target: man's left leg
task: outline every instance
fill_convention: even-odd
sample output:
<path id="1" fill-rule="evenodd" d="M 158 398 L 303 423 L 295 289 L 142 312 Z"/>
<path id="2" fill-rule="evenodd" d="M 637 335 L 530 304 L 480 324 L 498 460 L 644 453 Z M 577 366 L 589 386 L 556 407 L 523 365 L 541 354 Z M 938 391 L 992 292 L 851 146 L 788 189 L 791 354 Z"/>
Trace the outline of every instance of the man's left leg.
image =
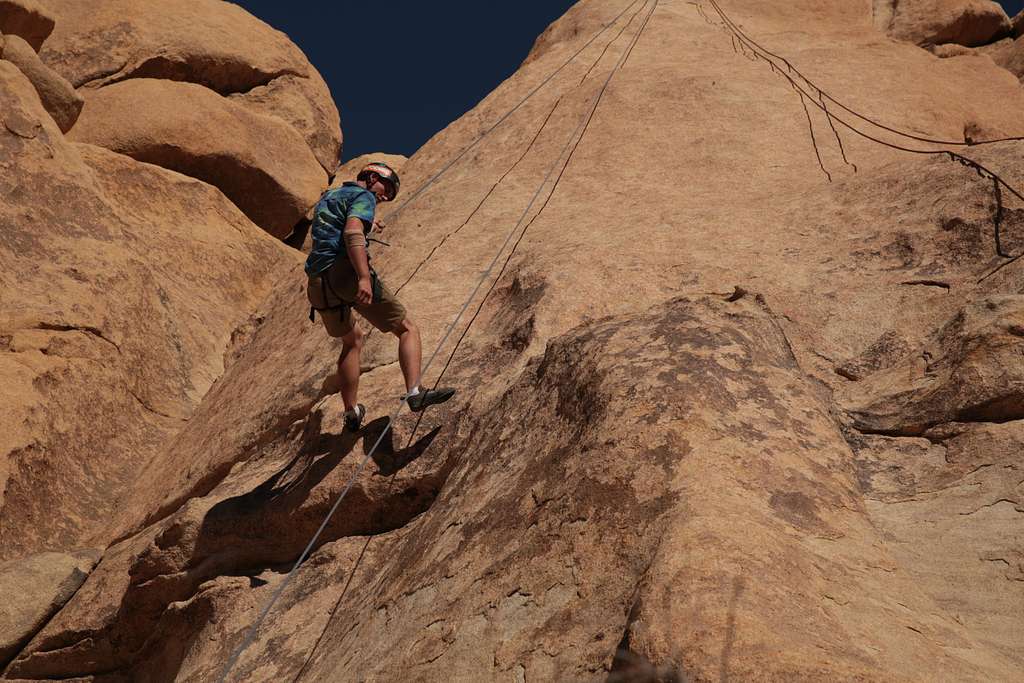
<path id="1" fill-rule="evenodd" d="M 356 309 L 372 324 L 380 330 L 390 332 L 398 338 L 399 343 L 398 356 L 408 395 L 408 404 L 413 411 L 418 412 L 430 405 L 442 403 L 450 399 L 456 391 L 450 388 L 424 389 L 419 386 L 422 382 L 422 358 L 421 339 L 419 329 L 408 317 L 404 307 L 383 283 L 378 281 L 379 287 L 379 296 L 377 301 L 368 305 L 357 305 Z"/>
<path id="2" fill-rule="evenodd" d="M 421 339 L 418 327 L 413 324 L 409 319 L 405 319 L 391 331 L 398 337 L 398 353 L 399 361 L 405 382 L 407 392 L 418 386 L 420 382 L 420 376 L 422 364 L 422 354 Z"/>

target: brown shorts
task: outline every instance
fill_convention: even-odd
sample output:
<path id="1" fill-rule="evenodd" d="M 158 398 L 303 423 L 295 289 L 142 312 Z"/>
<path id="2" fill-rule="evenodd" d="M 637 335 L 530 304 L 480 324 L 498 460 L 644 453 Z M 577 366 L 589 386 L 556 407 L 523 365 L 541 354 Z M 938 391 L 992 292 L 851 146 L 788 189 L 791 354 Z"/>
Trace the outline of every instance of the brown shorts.
<path id="1" fill-rule="evenodd" d="M 342 337 L 353 329 L 351 312 L 353 308 L 376 328 L 384 332 L 392 332 L 399 328 L 407 315 L 405 308 L 379 278 L 374 275 L 374 301 L 367 305 L 354 303 L 358 285 L 358 278 L 347 260 L 339 259 L 331 268 L 317 276 L 308 277 L 307 296 L 314 309 L 330 309 L 317 311 L 329 335 L 333 337 Z"/>

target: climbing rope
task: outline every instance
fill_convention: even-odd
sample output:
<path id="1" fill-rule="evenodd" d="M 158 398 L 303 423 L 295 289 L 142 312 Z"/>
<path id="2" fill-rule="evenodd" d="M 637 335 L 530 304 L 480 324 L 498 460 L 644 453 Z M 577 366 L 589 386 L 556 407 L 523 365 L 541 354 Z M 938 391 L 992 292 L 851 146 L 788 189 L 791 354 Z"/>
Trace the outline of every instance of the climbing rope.
<path id="1" fill-rule="evenodd" d="M 496 286 L 530 227 L 534 224 L 550 203 L 555 191 L 586 132 L 595 114 L 612 75 L 626 63 L 658 4 L 660 0 L 655 0 L 654 5 L 623 54 L 619 62 L 609 76 L 586 120 L 583 132 L 576 140 L 551 189 L 540 209 L 525 227 L 510 251 L 501 269 L 477 307 L 469 322 L 457 341 L 436 380 L 433 389 L 437 388 L 454 359 L 457 352 Z M 418 430 L 426 411 L 420 414 L 411 434 L 409 441 L 410 445 Z"/>
<path id="2" fill-rule="evenodd" d="M 770 65 L 773 72 L 785 78 L 800 97 L 810 124 L 810 117 L 806 105 L 808 101 L 824 113 L 839 140 L 845 162 L 846 156 L 838 133 L 834 125 L 835 121 L 858 136 L 895 150 L 919 155 L 946 156 L 951 160 L 972 169 L 981 177 L 993 182 L 996 207 L 994 238 L 996 254 L 1011 261 L 999 265 L 996 269 L 979 279 L 979 283 L 1010 263 L 1024 257 L 1024 253 L 1014 256 L 1005 253 L 1002 247 L 1000 231 L 1003 212 L 1002 193 L 1000 188 L 1004 188 L 1020 200 L 1024 202 L 1024 195 L 1008 183 L 996 173 L 979 162 L 952 150 L 932 150 L 912 148 L 884 140 L 861 130 L 828 108 L 823 100 L 827 100 L 861 120 L 893 134 L 916 141 L 939 145 L 958 146 L 974 146 L 1024 140 L 1024 137 L 1011 137 L 974 142 L 950 141 L 907 133 L 861 114 L 837 100 L 805 76 L 785 58 L 766 49 L 752 39 L 736 25 L 715 0 L 708 0 L 723 22 L 722 26 L 730 33 L 734 41 Z M 812 140 L 820 165 L 821 161 L 811 125 Z M 822 165 L 822 169 L 831 181 L 831 176 Z"/>
<path id="3" fill-rule="evenodd" d="M 416 266 L 407 278 L 395 291 L 396 295 L 411 281 L 420 270 L 446 242 L 450 238 L 456 235 L 467 226 L 501 183 L 514 171 L 530 152 L 547 125 L 561 101 L 561 97 L 559 97 L 543 121 L 537 132 L 523 153 L 512 165 L 491 187 L 476 206 L 456 229 L 445 234 L 442 238 Z M 582 84 L 605 55 L 610 47 L 633 22 L 636 17 L 646 5 L 642 4 L 613 38 L 606 44 L 604 49 L 580 80 L 578 86 Z"/>
<path id="4" fill-rule="evenodd" d="M 401 212 L 412 202 L 422 194 L 469 152 L 473 149 L 548 83 L 601 35 L 610 28 L 632 7 L 641 0 L 633 0 L 620 13 L 593 36 L 515 105 L 488 128 L 407 198 L 400 205 L 390 212 L 386 218 L 390 220 L 396 219 Z"/>
<path id="5" fill-rule="evenodd" d="M 250 627 L 243 641 L 232 654 L 218 680 L 223 683 L 238 660 L 255 639 L 259 628 L 274 605 L 295 575 L 298 568 L 311 552 L 327 525 L 402 411 L 412 394 L 406 394 L 402 399 L 400 405 L 388 419 L 380 435 L 350 477 L 319 527 L 288 573 Z M 622 66 L 623 58 L 614 67 L 595 97 L 593 106 L 574 131 L 548 170 L 516 223 L 477 282 L 473 290 L 447 329 L 421 371 L 421 378 L 417 378 L 417 386 L 426 373 L 487 279 L 489 278 L 501 256 L 523 224 L 544 188 L 550 180 L 554 171 L 577 136 L 581 138 L 616 71 Z M 647 18 L 633 40 L 635 44 L 657 6 L 660 0 L 654 0 Z M 455 162 L 453 161 L 436 175 L 435 179 Z M 508 113 L 498 121 L 507 119 Z M 424 185 L 417 194 L 426 189 Z M 410 197 L 406 204 L 414 198 Z M 593 38 L 587 44 L 593 43 Z"/>

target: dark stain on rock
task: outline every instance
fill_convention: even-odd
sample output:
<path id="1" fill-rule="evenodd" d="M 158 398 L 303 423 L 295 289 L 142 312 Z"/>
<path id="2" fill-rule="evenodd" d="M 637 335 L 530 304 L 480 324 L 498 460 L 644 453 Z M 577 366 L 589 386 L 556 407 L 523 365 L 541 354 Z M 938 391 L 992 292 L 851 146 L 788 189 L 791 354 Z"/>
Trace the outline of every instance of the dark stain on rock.
<path id="1" fill-rule="evenodd" d="M 800 492 L 793 491 L 789 492 L 774 492 L 769 500 L 769 504 L 776 514 L 797 528 L 807 531 L 822 528 L 824 524 L 817 514 L 817 505 L 814 500 Z"/>

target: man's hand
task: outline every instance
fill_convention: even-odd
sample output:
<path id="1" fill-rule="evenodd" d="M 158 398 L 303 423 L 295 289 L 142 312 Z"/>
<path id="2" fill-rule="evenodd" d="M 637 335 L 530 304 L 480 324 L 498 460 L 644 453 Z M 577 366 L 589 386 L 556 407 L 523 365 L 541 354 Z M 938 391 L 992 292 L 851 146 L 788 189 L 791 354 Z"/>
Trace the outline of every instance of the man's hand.
<path id="1" fill-rule="evenodd" d="M 367 277 L 358 279 L 358 287 L 355 298 L 357 303 L 363 305 L 369 305 L 372 301 L 373 296 L 372 291 L 372 285 L 371 278 Z"/>
<path id="2" fill-rule="evenodd" d="M 375 219 L 372 225 L 372 231 L 382 232 L 387 227 L 385 223 L 381 220 Z"/>

